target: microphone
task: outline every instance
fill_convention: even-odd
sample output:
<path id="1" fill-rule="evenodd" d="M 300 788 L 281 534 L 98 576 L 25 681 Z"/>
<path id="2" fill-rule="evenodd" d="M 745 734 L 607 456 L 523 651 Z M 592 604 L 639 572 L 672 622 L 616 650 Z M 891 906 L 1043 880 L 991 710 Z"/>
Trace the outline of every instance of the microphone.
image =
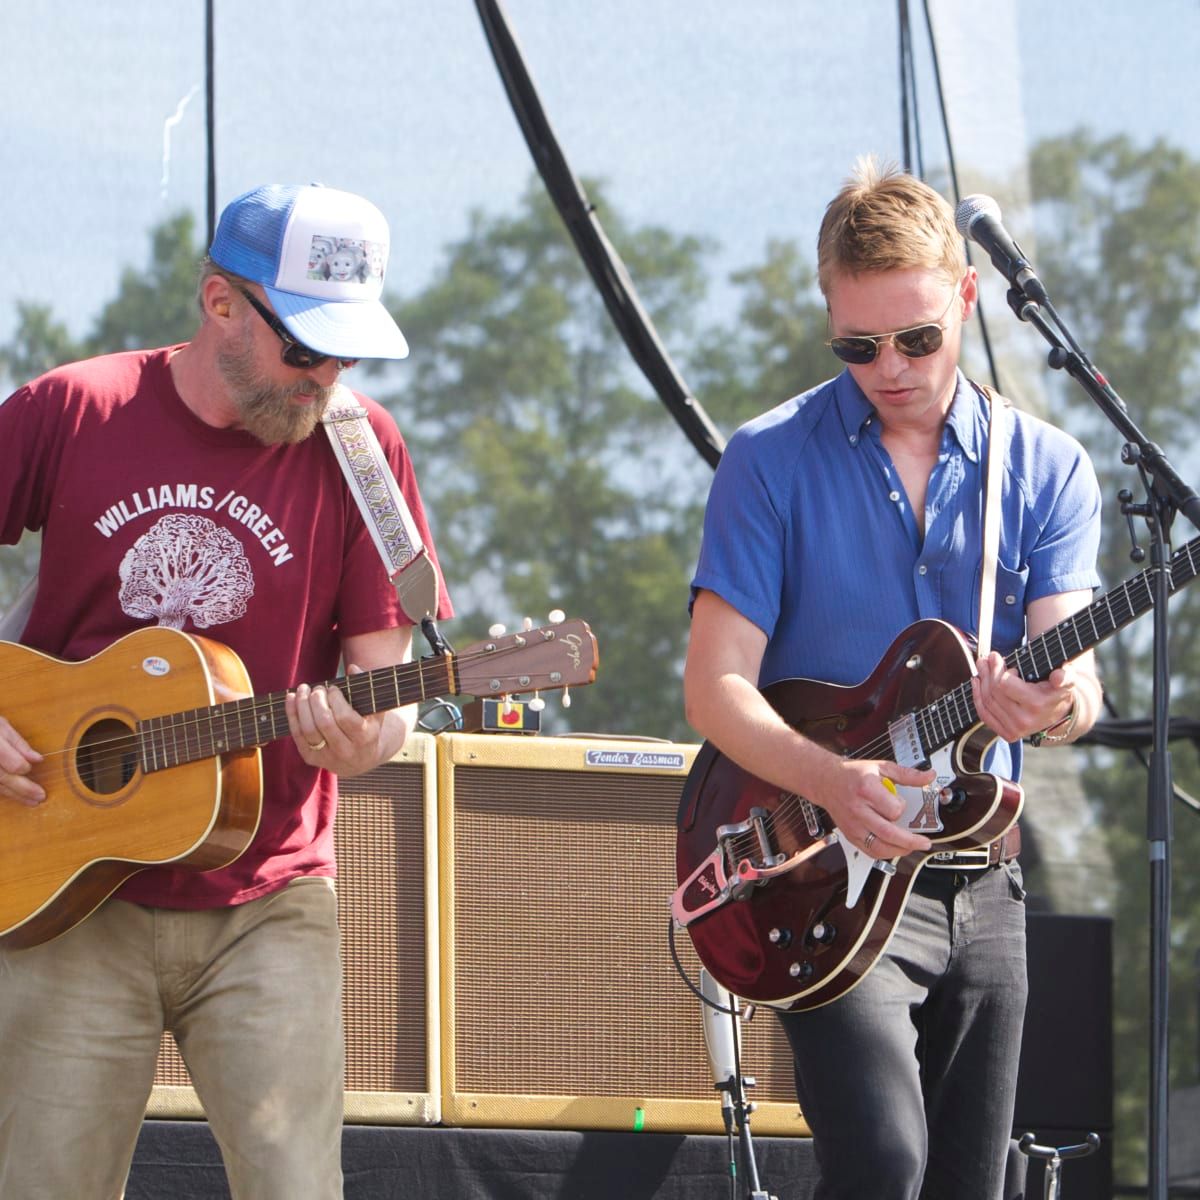
<path id="1" fill-rule="evenodd" d="M 966 239 L 973 240 L 987 252 L 993 263 L 1015 289 L 1034 302 L 1044 303 L 1048 301 L 1046 290 L 1016 242 L 1004 227 L 999 206 L 995 200 L 986 195 L 976 194 L 964 198 L 956 208 L 955 219 L 957 230 Z"/>
<path id="2" fill-rule="evenodd" d="M 733 1100 L 731 1082 L 736 1082 L 738 1060 L 737 1055 L 740 1048 L 740 1029 L 736 1024 L 736 1019 L 727 1011 L 719 1011 L 713 1004 L 725 1010 L 732 1008 L 730 993 L 710 975 L 706 969 L 700 968 L 700 991 L 709 1003 L 700 1003 L 704 1035 L 714 1079 L 714 1085 L 722 1091 L 722 1109 L 731 1109 Z"/>

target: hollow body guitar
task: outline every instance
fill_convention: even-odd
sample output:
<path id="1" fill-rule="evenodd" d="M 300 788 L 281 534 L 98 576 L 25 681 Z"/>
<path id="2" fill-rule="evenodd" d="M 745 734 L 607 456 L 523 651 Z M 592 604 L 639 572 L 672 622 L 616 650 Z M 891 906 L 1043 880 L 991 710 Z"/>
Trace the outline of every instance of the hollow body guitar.
<path id="1" fill-rule="evenodd" d="M 81 921 L 135 871 L 164 863 L 207 871 L 230 863 L 248 847 L 258 827 L 262 797 L 261 745 L 289 735 L 284 692 L 254 697 L 244 665 L 232 650 L 213 640 L 165 628 L 147 628 L 128 635 L 88 661 L 70 664 L 13 643 L 0 642 L 0 677 L 5 680 L 4 716 L 44 758 L 31 775 L 47 792 L 44 802 L 28 807 L 0 797 L 0 942 L 13 947 L 30 947 L 57 936 Z M 597 663 L 596 641 L 585 622 L 572 620 L 507 635 L 463 650 L 331 680 L 362 715 L 445 695 L 496 696 L 585 685 L 594 679 Z"/>
<path id="2" fill-rule="evenodd" d="M 788 723 L 822 747 L 846 756 L 934 767 L 937 779 L 925 788 L 897 787 L 905 808 L 899 822 L 930 837 L 933 850 L 876 862 L 844 839 L 821 807 L 756 778 L 706 741 L 695 759 L 680 800 L 676 846 L 677 888 L 670 901 L 673 921 L 687 930 L 704 967 L 732 993 L 752 1002 L 792 1010 L 813 1009 L 840 997 L 862 980 L 887 947 L 920 868 L 936 853 L 977 850 L 1002 835 L 1018 819 L 1024 799 L 1020 786 L 981 769 L 994 735 L 978 721 L 971 686 L 975 653 L 966 637 L 945 622 L 923 619 L 900 633 L 866 680 L 849 687 L 796 678 L 771 684 L 762 693 Z M 1005 657 L 1006 665 L 1029 681 L 1045 680 L 1054 669 L 1078 657 L 1150 609 L 1155 597 L 1148 568 Z M 1169 563 L 1169 590 L 1177 591 L 1197 576 L 1199 537 L 1175 552 Z"/>

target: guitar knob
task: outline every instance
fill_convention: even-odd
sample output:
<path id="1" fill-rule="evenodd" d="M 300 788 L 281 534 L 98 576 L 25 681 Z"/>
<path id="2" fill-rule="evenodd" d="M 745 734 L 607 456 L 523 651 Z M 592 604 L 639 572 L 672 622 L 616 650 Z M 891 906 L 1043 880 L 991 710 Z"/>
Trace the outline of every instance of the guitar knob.
<path id="1" fill-rule="evenodd" d="M 789 974 L 794 978 L 798 978 L 806 980 L 811 977 L 814 971 L 813 965 L 809 962 L 793 962 L 789 968 Z"/>
<path id="2" fill-rule="evenodd" d="M 785 948 L 792 942 L 792 934 L 790 930 L 777 928 L 772 928 L 768 933 L 768 941 L 772 944 L 781 948 Z"/>
<path id="3" fill-rule="evenodd" d="M 828 945 L 836 938 L 837 932 L 836 927 L 832 923 L 822 922 L 818 922 L 812 928 L 811 933 L 814 940 L 819 943 L 824 945 Z"/>
<path id="4" fill-rule="evenodd" d="M 956 812 L 964 807 L 967 801 L 966 791 L 960 787 L 955 788 L 945 787 L 939 792 L 938 801 L 940 806 L 949 812 Z"/>

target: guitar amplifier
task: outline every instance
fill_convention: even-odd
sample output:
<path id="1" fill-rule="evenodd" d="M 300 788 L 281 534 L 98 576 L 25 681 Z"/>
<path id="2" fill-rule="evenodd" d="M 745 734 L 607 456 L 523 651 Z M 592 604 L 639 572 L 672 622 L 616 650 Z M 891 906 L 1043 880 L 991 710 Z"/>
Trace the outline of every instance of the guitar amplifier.
<path id="1" fill-rule="evenodd" d="M 395 759 L 358 778 L 342 781 L 336 829 L 339 919 L 342 935 L 346 1077 L 345 1119 L 348 1123 L 431 1124 L 440 1121 L 439 981 L 437 932 L 436 754 L 433 736 L 415 732 Z M 199 1118 L 205 1115 L 171 1036 L 164 1036 L 147 1116 Z"/>
<path id="2" fill-rule="evenodd" d="M 581 737 L 526 739 L 497 734 L 448 734 L 438 738 L 442 978 L 443 1121 L 449 1125 L 719 1133 L 725 1131 L 704 1040 L 700 1001 L 676 974 L 668 943 L 668 900 L 675 887 L 675 820 L 682 787 L 697 746 Z M 743 1028 L 742 1073 L 755 1077 L 753 1130 L 760 1134 L 808 1134 L 794 1097 L 791 1050 L 773 1013 L 763 1010 Z M 696 982 L 700 966 L 684 930 L 674 940 L 687 975 Z"/>

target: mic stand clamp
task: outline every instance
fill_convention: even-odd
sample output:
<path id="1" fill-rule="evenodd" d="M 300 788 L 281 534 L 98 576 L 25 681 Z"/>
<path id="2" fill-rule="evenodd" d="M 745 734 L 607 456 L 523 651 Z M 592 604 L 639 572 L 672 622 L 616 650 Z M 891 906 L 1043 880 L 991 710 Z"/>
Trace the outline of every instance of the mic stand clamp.
<path id="1" fill-rule="evenodd" d="M 715 1089 L 725 1094 L 722 1101 L 722 1113 L 727 1134 L 732 1138 L 737 1136 L 748 1178 L 747 1200 L 778 1200 L 762 1188 L 759 1178 L 750 1129 L 750 1116 L 756 1106 L 746 1100 L 746 1089 L 756 1086 L 755 1077 L 731 1074 L 725 1081 L 714 1085 Z"/>
<path id="2" fill-rule="evenodd" d="M 1042 1159 L 1046 1164 L 1043 1200 L 1059 1200 L 1061 1164 L 1065 1159 L 1084 1157 L 1094 1152 L 1100 1146 L 1100 1137 L 1095 1133 L 1090 1131 L 1084 1143 L 1065 1147 L 1049 1147 L 1036 1144 L 1035 1134 L 1028 1132 L 1023 1135 L 1018 1144 L 1019 1150 L 1028 1157 Z"/>

